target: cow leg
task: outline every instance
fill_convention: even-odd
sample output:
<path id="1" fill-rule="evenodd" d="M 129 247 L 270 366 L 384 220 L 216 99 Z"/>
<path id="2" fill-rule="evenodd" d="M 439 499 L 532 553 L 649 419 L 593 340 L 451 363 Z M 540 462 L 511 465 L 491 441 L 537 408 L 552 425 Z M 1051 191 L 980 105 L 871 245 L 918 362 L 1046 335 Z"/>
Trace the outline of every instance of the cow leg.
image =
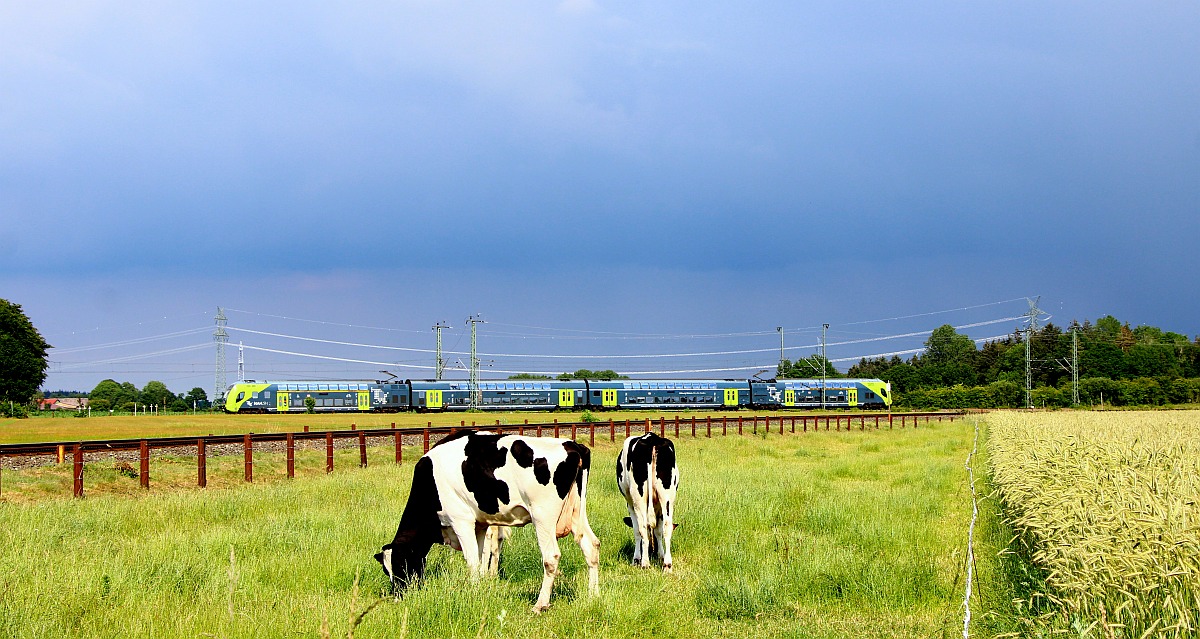
<path id="1" fill-rule="evenodd" d="M 652 550 L 652 541 L 653 531 L 646 514 L 643 513 L 642 517 L 638 519 L 635 534 L 637 538 L 638 548 L 637 557 L 639 558 L 638 565 L 643 568 L 649 568 L 650 564 L 650 557 Z"/>
<path id="2" fill-rule="evenodd" d="M 481 571 L 493 577 L 498 576 L 498 570 L 500 558 L 500 550 L 503 537 L 502 532 L 502 528 L 498 526 L 490 526 L 485 529 L 483 536 L 480 540 L 481 554 Z"/>
<path id="3" fill-rule="evenodd" d="M 637 489 L 637 485 L 635 483 L 631 489 L 631 497 L 628 504 L 630 512 L 632 526 L 634 533 L 634 542 L 635 546 L 633 560 L 633 564 L 647 569 L 650 564 L 651 543 L 650 539 L 652 532 L 649 522 L 645 494 Z"/>
<path id="4" fill-rule="evenodd" d="M 665 573 L 672 573 L 671 543 L 671 538 L 674 526 L 673 525 L 672 516 L 668 514 L 664 514 L 658 520 L 654 531 L 657 545 L 658 552 L 663 562 L 663 569 Z"/>
<path id="5" fill-rule="evenodd" d="M 629 515 L 630 526 L 633 532 L 634 540 L 634 545 L 632 562 L 635 566 L 641 563 L 642 551 L 641 519 L 639 517 L 632 504 L 627 501 L 627 507 Z"/>
<path id="6" fill-rule="evenodd" d="M 535 530 L 544 565 L 544 576 L 538 598 L 533 608 L 533 613 L 540 613 L 548 608 L 553 584 L 557 572 L 560 556 L 556 533 L 556 520 L 552 516 L 547 518 L 534 520 Z"/>
<path id="7" fill-rule="evenodd" d="M 599 595 L 598 578 L 598 568 L 600 556 L 600 542 L 590 527 L 585 514 L 574 525 L 576 541 L 580 547 L 588 567 L 589 589 L 589 594 L 595 596 Z"/>
<path id="8" fill-rule="evenodd" d="M 458 539 L 472 579 L 476 579 L 481 575 L 480 560 L 480 541 L 482 534 L 477 524 L 473 520 L 454 520 L 452 527 Z"/>

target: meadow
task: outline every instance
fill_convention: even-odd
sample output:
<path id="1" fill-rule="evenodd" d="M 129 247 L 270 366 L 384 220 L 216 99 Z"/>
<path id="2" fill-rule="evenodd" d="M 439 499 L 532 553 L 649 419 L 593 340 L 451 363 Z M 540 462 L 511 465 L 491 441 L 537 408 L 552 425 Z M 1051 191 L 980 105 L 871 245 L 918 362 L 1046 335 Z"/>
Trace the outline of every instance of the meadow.
<path id="1" fill-rule="evenodd" d="M 633 544 L 611 470 L 620 444 L 597 438 L 587 504 L 593 528 L 601 540 L 601 595 L 587 596 L 582 557 L 570 539 L 560 541 L 564 560 L 549 612 L 534 616 L 530 612 L 542 575 L 533 530 L 519 529 L 504 550 L 499 580 L 470 581 L 461 555 L 435 546 L 425 584 L 396 600 L 372 555 L 392 537 L 411 482 L 411 464 L 374 463 L 362 470 L 348 460 L 327 476 L 322 465 L 291 482 L 265 470 L 249 485 L 236 481 L 239 459 L 230 460 L 229 479 L 195 489 L 193 464 L 155 461 L 151 490 L 137 489 L 137 479 L 114 474 L 81 500 L 47 495 L 35 500 L 0 498 L 0 636 L 423 637 L 642 637 L 872 637 L 950 637 L 961 634 L 964 558 L 971 500 L 963 464 L 972 444 L 972 424 L 959 420 L 906 429 L 750 435 L 676 440 L 682 476 L 672 576 L 628 566 Z M 981 582 L 1000 575 L 984 560 Z M 359 427 L 387 426 L 394 415 L 372 425 L 359 415 Z M 371 459 L 388 460 L 388 449 L 372 450 Z M 98 486 L 103 463 L 88 466 Z M 279 464 L 264 453 L 255 463 Z M 420 449 L 409 449 L 404 458 L 415 461 Z M 5 487 L 18 472 L 5 471 Z"/>

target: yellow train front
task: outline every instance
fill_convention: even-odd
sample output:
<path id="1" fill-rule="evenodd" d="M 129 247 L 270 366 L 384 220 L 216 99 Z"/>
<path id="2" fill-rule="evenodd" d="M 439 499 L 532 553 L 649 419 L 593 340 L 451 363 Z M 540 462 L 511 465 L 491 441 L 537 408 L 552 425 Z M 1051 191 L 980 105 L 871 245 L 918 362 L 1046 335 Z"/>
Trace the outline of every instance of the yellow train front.
<path id="1" fill-rule="evenodd" d="M 359 380 L 349 381 L 309 381 L 261 382 L 246 380 L 231 385 L 226 395 L 225 411 L 231 413 L 271 413 L 308 412 L 311 399 L 313 412 L 363 412 L 370 411 L 391 412 L 408 409 L 410 390 L 406 384 Z"/>

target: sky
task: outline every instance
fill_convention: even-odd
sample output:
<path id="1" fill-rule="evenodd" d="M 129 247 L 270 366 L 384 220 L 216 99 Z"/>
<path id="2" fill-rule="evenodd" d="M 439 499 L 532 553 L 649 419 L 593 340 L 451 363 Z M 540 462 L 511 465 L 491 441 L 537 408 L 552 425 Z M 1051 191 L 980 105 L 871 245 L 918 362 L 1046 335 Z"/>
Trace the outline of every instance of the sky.
<path id="1" fill-rule="evenodd" d="M 409 2 L 45 2 L 0 4 L 0 297 L 19 304 L 53 348 L 46 388 L 90 390 L 101 379 L 166 382 L 172 390 L 214 389 L 216 308 L 227 309 L 229 382 L 243 343 L 248 378 L 432 377 L 433 324 L 444 320 L 449 375 L 462 375 L 470 342 L 466 319 L 477 314 L 484 376 L 603 367 L 645 376 L 744 377 L 778 361 L 781 325 L 788 359 L 813 355 L 827 322 L 826 351 L 843 369 L 861 356 L 917 350 L 930 330 L 948 322 L 980 341 L 1020 329 L 1031 297 L 1056 325 L 1108 315 L 1193 336 L 1200 332 L 1197 274 L 1200 269 L 1200 6 L 1195 3 L 1031 2 L 464 2 L 421 0 Z"/>

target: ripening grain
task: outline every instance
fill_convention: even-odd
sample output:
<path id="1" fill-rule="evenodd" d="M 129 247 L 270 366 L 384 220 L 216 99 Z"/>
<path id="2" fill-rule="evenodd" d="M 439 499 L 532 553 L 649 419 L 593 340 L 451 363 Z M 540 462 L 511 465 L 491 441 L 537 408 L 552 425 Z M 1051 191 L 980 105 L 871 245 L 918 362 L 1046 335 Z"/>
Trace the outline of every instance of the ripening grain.
<path id="1" fill-rule="evenodd" d="M 1052 626 L 1071 626 L 1092 636 L 1194 636 L 1200 628 L 1200 442 L 1200 412 L 1001 414 L 989 417 L 990 470 L 1007 518 L 1032 562 L 1045 573 L 1050 612 L 1041 621 Z"/>

